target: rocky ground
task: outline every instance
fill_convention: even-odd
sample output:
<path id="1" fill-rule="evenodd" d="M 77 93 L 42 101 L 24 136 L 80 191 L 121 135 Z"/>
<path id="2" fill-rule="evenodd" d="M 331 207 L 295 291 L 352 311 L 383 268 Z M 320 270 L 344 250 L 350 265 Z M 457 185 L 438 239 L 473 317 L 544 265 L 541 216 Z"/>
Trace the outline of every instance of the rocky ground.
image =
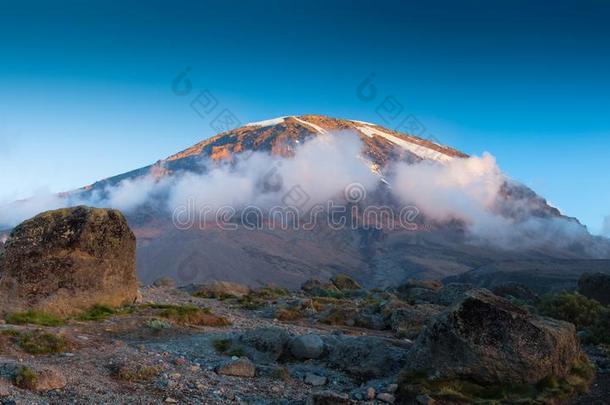
<path id="1" fill-rule="evenodd" d="M 184 327 L 173 325 L 166 328 L 149 327 L 150 314 L 137 312 L 130 314 L 113 316 L 103 321 L 70 321 L 67 325 L 58 327 L 42 327 L 47 332 L 62 335 L 71 343 L 65 352 L 47 355 L 30 355 L 12 347 L 6 347 L 0 361 L 8 368 L 12 365 L 26 365 L 36 370 L 50 368 L 63 377 L 55 377 L 58 388 L 43 393 L 16 387 L 8 375 L 0 384 L 0 392 L 2 404 L 75 403 L 142 404 L 165 403 L 203 404 L 240 403 L 293 403 L 304 402 L 316 391 L 330 390 L 337 393 L 349 393 L 355 397 L 372 394 L 373 390 L 390 401 L 392 392 L 396 389 L 393 378 L 379 379 L 363 385 L 340 371 L 335 371 L 307 361 L 289 361 L 285 363 L 262 362 L 256 365 L 255 378 L 221 375 L 218 368 L 236 361 L 238 357 L 220 353 L 215 347 L 215 343 L 233 335 L 263 328 L 276 328 L 294 335 L 316 334 L 322 336 L 366 336 L 368 331 L 347 327 L 330 327 L 299 322 L 284 322 L 264 316 L 257 311 L 242 309 L 228 301 L 193 297 L 187 293 L 170 288 L 144 288 L 143 294 L 144 301 L 153 303 L 192 304 L 209 308 L 216 314 L 223 316 L 231 322 L 231 327 Z M 115 374 L 118 367 L 137 369 L 145 367 L 159 371 L 138 381 Z M 402 351 L 409 343 L 403 339 L 396 339 L 389 333 L 373 332 Z M 2 325 L 1 331 L 41 329 L 39 326 Z"/>
<path id="2" fill-rule="evenodd" d="M 417 331 L 382 325 L 384 317 L 366 316 L 366 305 L 360 305 L 355 313 L 342 306 L 337 298 L 325 297 L 327 301 L 334 301 L 334 308 L 308 311 L 307 305 L 319 306 L 325 299 L 311 299 L 303 292 L 287 294 L 283 290 L 269 288 L 237 298 L 214 291 L 199 292 L 198 296 L 164 282 L 142 289 L 143 303 L 111 315 L 105 319 L 88 321 L 73 319 L 61 326 L 52 326 L 3 324 L 0 329 L 2 355 L 0 359 L 0 403 L 5 404 L 81 403 L 134 404 L 173 403 L 196 404 L 253 403 L 257 404 L 308 403 L 328 404 L 347 403 L 397 403 L 398 377 Z M 159 309 L 165 305 L 207 307 L 211 313 L 228 321 L 228 326 L 188 326 L 160 316 Z M 607 372 L 610 368 L 610 358 L 602 348 L 588 347 L 589 356 L 601 369 L 589 393 L 572 400 L 573 404 L 605 404 L 609 397 Z M 38 330 L 65 338 L 65 346 L 51 354 L 30 354 L 13 337 L 18 333 L 24 334 Z M 431 289 L 408 289 L 409 308 L 424 307 L 410 312 L 408 324 L 413 325 L 438 309 L 436 304 L 417 304 Z M 25 365 L 34 371 L 38 378 L 29 386 L 17 380 Z M 319 288 L 328 294 L 328 285 L 313 283 L 308 290 Z M 413 403 L 432 404 L 432 400 L 423 396 Z M 370 323 L 365 325 L 359 317 L 368 319 Z M 345 302 L 359 303 L 353 298 Z M 374 299 L 367 295 L 365 301 Z"/>

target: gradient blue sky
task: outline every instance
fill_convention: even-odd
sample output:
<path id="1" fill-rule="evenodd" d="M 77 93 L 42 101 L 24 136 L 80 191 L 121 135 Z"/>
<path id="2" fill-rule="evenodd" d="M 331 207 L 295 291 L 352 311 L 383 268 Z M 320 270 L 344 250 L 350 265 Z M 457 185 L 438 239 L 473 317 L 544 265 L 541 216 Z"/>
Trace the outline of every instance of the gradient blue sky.
<path id="1" fill-rule="evenodd" d="M 172 94 L 171 81 L 189 65 L 194 89 L 209 89 L 219 101 L 219 108 L 228 108 L 244 123 L 278 116 L 312 113 L 384 123 L 374 110 L 385 97 L 394 96 L 408 112 L 415 115 L 438 140 L 474 155 L 489 150 L 508 174 L 532 187 L 569 215 L 576 216 L 598 233 L 605 216 L 610 214 L 609 160 L 610 130 L 610 2 L 455 1 L 222 1 L 213 2 L 61 1 L 0 3 L 0 202 L 28 196 L 40 189 L 63 191 L 154 162 L 214 134 L 209 119 L 202 119 L 189 108 L 189 98 Z M 356 87 L 373 71 L 378 98 L 368 103 L 356 97 Z"/>

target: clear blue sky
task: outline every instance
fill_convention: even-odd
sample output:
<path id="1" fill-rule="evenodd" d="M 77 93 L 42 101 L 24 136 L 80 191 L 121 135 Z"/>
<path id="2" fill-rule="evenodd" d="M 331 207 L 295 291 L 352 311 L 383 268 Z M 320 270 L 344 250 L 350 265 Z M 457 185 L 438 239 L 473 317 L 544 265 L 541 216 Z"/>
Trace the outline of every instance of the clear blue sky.
<path id="1" fill-rule="evenodd" d="M 435 1 L 412 3 L 404 1 L 224 1 L 210 2 L 108 1 L 4 2 L 0 3 L 0 201 L 29 196 L 39 187 L 61 192 L 153 162 L 214 134 L 209 119 L 202 119 L 189 108 L 189 98 L 172 94 L 171 80 L 188 66 L 195 91 L 209 89 L 222 107 L 230 109 L 242 123 L 284 115 L 313 113 L 383 123 L 374 109 L 386 96 L 394 96 L 410 114 L 414 114 L 437 139 L 473 155 L 489 150 L 507 173 L 537 190 L 565 213 L 579 218 L 597 233 L 605 216 L 610 214 L 610 158 L 610 4 L 602 1 L 547 2 L 517 1 Z M 356 87 L 370 72 L 375 72 L 376 99 L 368 103 L 356 97 Z"/>

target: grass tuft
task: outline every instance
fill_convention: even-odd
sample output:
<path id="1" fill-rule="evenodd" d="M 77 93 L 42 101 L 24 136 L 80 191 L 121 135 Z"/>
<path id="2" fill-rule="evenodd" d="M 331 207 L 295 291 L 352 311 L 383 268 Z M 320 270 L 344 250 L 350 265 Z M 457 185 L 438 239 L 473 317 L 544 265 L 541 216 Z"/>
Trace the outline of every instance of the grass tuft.
<path id="1" fill-rule="evenodd" d="M 65 321 L 51 314 L 35 311 L 29 311 L 25 312 L 11 313 L 6 315 L 5 320 L 8 324 L 20 325 L 29 324 L 52 327 L 65 325 Z"/>
<path id="2" fill-rule="evenodd" d="M 246 352 L 240 347 L 233 347 L 231 339 L 218 339 L 213 342 L 214 349 L 219 353 L 224 354 L 229 356 L 244 357 Z"/>
<path id="3" fill-rule="evenodd" d="M 9 330 L 2 331 L 3 334 L 10 337 L 13 342 L 22 350 L 30 354 L 46 354 L 59 353 L 65 351 L 68 346 L 68 342 L 63 336 L 45 332 L 40 330 L 20 332 L 18 331 L 9 329 Z"/>
<path id="4" fill-rule="evenodd" d="M 117 313 L 117 311 L 112 307 L 107 305 L 101 304 L 96 304 L 88 310 L 77 317 L 78 320 L 85 321 L 99 321 L 104 320 Z"/>

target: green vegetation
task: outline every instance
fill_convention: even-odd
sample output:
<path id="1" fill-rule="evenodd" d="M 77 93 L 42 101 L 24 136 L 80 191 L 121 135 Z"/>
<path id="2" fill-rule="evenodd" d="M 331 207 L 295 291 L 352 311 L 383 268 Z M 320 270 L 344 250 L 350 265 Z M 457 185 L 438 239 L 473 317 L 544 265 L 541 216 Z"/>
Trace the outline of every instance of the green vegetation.
<path id="1" fill-rule="evenodd" d="M 399 383 L 401 395 L 405 396 L 427 394 L 435 400 L 471 404 L 493 404 L 504 403 L 537 404 L 548 403 L 554 400 L 566 400 L 576 395 L 587 391 L 594 374 L 593 367 L 584 360 L 574 365 L 569 375 L 564 378 L 550 376 L 533 385 L 525 384 L 502 384 L 482 385 L 475 382 L 463 379 L 441 380 L 429 380 L 425 374 L 407 374 L 400 377 Z"/>
<path id="2" fill-rule="evenodd" d="M 218 339 L 213 341 L 213 345 L 215 349 L 218 353 L 223 354 L 230 356 L 244 357 L 245 355 L 243 348 L 239 347 L 233 347 L 231 339 Z"/>
<path id="3" fill-rule="evenodd" d="M 36 385 L 38 381 L 38 376 L 37 372 L 33 369 L 27 366 L 20 366 L 16 371 L 14 377 L 15 384 L 16 386 L 24 389 L 28 389 L 32 390 L 36 388 Z"/>
<path id="4" fill-rule="evenodd" d="M 96 304 L 90 308 L 86 311 L 77 316 L 76 319 L 82 321 L 102 321 L 107 319 L 112 316 L 130 314 L 136 311 L 140 307 L 135 305 L 127 305 L 120 307 L 116 308 L 105 304 Z"/>
<path id="5" fill-rule="evenodd" d="M 573 323 L 576 327 L 580 329 L 588 327 L 595 323 L 604 307 L 599 302 L 590 299 L 577 293 L 572 293 L 564 292 L 559 294 L 545 296 L 541 301 L 538 308 L 542 315 L 561 320 Z"/>
<path id="6" fill-rule="evenodd" d="M 542 315 L 561 320 L 573 323 L 578 329 L 584 331 L 584 340 L 589 343 L 599 344 L 603 343 L 610 344 L 610 308 L 604 306 L 597 301 L 588 298 L 577 293 L 562 292 L 558 294 L 548 295 L 543 298 L 538 306 L 538 310 Z"/>
<path id="7" fill-rule="evenodd" d="M 173 328 L 171 324 L 163 320 L 157 319 L 153 319 L 146 322 L 146 326 L 151 329 L 156 330 L 161 330 Z"/>
<path id="8" fill-rule="evenodd" d="M 35 311 L 26 311 L 28 312 L 11 313 L 5 316 L 5 320 L 8 324 L 21 325 L 26 324 L 30 324 L 42 326 L 49 326 L 51 327 L 64 325 L 65 321 L 51 314 Z"/>
<path id="9" fill-rule="evenodd" d="M 65 351 L 68 346 L 68 342 L 63 336 L 50 333 L 43 332 L 40 330 L 22 332 L 11 329 L 2 331 L 2 334 L 9 336 L 14 343 L 22 350 L 30 354 L 46 354 L 57 353 Z"/>
<path id="10" fill-rule="evenodd" d="M 115 309 L 110 306 L 101 304 L 96 304 L 88 310 L 77 317 L 78 320 L 85 321 L 99 321 L 104 320 L 117 313 Z"/>

